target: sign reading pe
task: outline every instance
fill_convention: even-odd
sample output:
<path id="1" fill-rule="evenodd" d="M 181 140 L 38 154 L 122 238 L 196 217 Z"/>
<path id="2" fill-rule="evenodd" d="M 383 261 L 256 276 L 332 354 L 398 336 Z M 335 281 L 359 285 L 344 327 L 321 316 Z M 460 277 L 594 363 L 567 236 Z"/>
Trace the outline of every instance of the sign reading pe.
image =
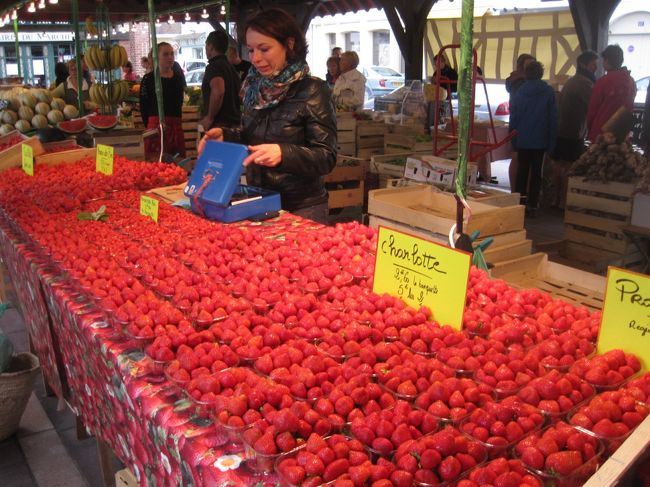
<path id="1" fill-rule="evenodd" d="M 470 254 L 412 236 L 395 230 L 380 226 L 379 231 L 375 267 L 373 291 L 378 294 L 385 293 L 398 297 L 414 308 L 426 305 L 433 313 L 433 318 L 443 325 L 449 325 L 458 330 L 462 329 L 462 320 L 465 303 L 471 258 Z"/>
<path id="2" fill-rule="evenodd" d="M 639 359 L 646 370 L 650 367 L 650 276 L 613 267 L 609 267 L 608 273 L 602 319 L 598 339 L 597 349 L 599 354 L 612 349 L 621 349 L 628 353 L 634 353 Z"/>
<path id="3" fill-rule="evenodd" d="M 140 201 L 140 214 L 144 216 L 152 218 L 156 224 L 158 221 L 159 200 L 158 199 L 142 195 Z"/>

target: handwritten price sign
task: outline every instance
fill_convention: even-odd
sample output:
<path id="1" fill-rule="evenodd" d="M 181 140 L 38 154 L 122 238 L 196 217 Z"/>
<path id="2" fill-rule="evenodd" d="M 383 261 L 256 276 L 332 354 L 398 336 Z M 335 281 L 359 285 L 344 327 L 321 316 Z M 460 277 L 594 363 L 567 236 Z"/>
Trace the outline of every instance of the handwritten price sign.
<path id="1" fill-rule="evenodd" d="M 30 176 L 34 176 L 34 165 L 33 148 L 26 144 L 22 144 L 22 168 L 25 173 Z"/>
<path id="2" fill-rule="evenodd" d="M 461 329 L 471 258 L 470 254 L 456 250 L 381 226 L 379 230 L 373 290 L 376 294 L 387 293 L 400 298 L 413 307 L 427 306 L 432 310 L 434 318 L 442 324 L 447 324 L 459 330 Z"/>
<path id="3" fill-rule="evenodd" d="M 114 147 L 105 145 L 99 143 L 96 148 L 96 171 L 109 176 L 113 174 L 114 154 Z"/>
<path id="4" fill-rule="evenodd" d="M 159 200 L 154 198 L 142 195 L 140 202 L 140 214 L 144 216 L 152 218 L 154 222 L 158 223 Z"/>
<path id="5" fill-rule="evenodd" d="M 614 349 L 620 349 L 638 356 L 647 371 L 650 366 L 650 276 L 613 267 L 609 267 L 603 313 L 597 347 L 599 353 Z"/>

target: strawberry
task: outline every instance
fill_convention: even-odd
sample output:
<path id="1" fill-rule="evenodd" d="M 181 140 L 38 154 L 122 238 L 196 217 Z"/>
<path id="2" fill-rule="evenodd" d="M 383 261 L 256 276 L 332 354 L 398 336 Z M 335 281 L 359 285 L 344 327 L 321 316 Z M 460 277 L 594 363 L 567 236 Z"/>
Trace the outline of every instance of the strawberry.
<path id="1" fill-rule="evenodd" d="M 347 459 L 343 458 L 340 458 L 335 460 L 325 467 L 323 475 L 323 479 L 326 483 L 336 479 L 341 476 L 348 471 L 349 467 L 349 463 Z"/>
<path id="2" fill-rule="evenodd" d="M 440 454 L 437 450 L 433 449 L 426 449 L 421 453 L 420 458 L 420 464 L 423 469 L 429 470 L 433 470 L 438 466 L 442 459 Z"/>
<path id="3" fill-rule="evenodd" d="M 268 430 L 254 442 L 253 446 L 254 450 L 260 453 L 268 455 L 278 453 L 275 441 L 274 440 L 272 432 Z"/>
<path id="4" fill-rule="evenodd" d="M 546 457 L 545 468 L 550 471 L 556 472 L 561 475 L 569 475 L 583 464 L 580 452 L 569 450 L 571 451 L 564 451 L 551 453 Z"/>
<path id="5" fill-rule="evenodd" d="M 452 456 L 448 456 L 442 460 L 438 467 L 438 471 L 440 476 L 443 481 L 450 481 L 457 478 L 460 474 L 462 470 L 462 465 L 460 461 L 456 458 Z"/>
<path id="6" fill-rule="evenodd" d="M 394 487 L 411 487 L 413 484 L 413 474 L 402 470 L 396 470 L 391 474 L 390 479 Z"/>
<path id="7" fill-rule="evenodd" d="M 281 472 L 283 477 L 285 477 L 287 481 L 293 485 L 302 485 L 304 479 L 306 475 L 305 471 L 302 467 L 298 466 L 289 466 L 284 468 L 283 468 Z"/>

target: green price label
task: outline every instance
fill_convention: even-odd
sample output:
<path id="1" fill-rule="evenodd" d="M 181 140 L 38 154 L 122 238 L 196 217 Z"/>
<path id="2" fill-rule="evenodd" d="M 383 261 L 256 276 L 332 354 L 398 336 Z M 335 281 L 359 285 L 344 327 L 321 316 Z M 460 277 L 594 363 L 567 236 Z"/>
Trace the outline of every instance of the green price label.
<path id="1" fill-rule="evenodd" d="M 33 148 L 26 144 L 22 144 L 22 168 L 25 173 L 30 176 L 34 176 L 34 165 Z"/>
<path id="2" fill-rule="evenodd" d="M 159 200 L 154 198 L 142 195 L 140 202 L 140 214 L 144 216 L 152 218 L 157 224 L 158 220 Z"/>
<path id="3" fill-rule="evenodd" d="M 109 176 L 113 174 L 114 148 L 111 146 L 104 145 L 99 143 L 96 148 L 96 171 Z"/>

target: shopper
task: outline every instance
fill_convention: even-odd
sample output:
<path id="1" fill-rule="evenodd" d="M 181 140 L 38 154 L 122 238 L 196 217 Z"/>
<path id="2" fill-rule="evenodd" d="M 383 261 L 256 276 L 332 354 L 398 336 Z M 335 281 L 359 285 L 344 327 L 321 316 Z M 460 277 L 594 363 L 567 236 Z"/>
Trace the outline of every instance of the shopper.
<path id="1" fill-rule="evenodd" d="M 596 80 L 595 75 L 598 64 L 598 54 L 592 51 L 585 51 L 578 56 L 577 61 L 576 75 L 569 79 L 564 86 L 559 97 L 558 124 L 558 134 L 553 154 L 552 185 L 555 191 L 553 206 L 564 208 L 566 197 L 568 174 L 571 164 L 578 159 L 584 150 L 584 143 L 586 135 L 586 116 L 593 85 Z"/>
<path id="2" fill-rule="evenodd" d="M 243 82 L 249 72 L 252 65 L 249 61 L 241 59 L 238 51 L 236 47 L 230 46 L 227 50 L 227 57 L 230 64 L 234 67 L 240 78 L 241 82 Z"/>
<path id="3" fill-rule="evenodd" d="M 440 66 L 440 86 L 446 89 L 448 93 L 457 93 L 457 85 L 458 75 L 457 71 L 450 66 L 447 57 L 443 54 L 439 54 L 434 57 L 434 67 Z M 432 77 L 432 81 L 435 85 L 438 73 L 436 69 Z"/>
<path id="4" fill-rule="evenodd" d="M 336 81 L 340 75 L 340 58 L 333 56 L 328 58 L 326 63 L 327 67 L 326 81 L 329 86 L 332 90 L 335 85 Z"/>
<path id="5" fill-rule="evenodd" d="M 353 51 L 346 51 L 341 55 L 340 62 L 340 75 L 336 81 L 333 90 L 333 95 L 335 104 L 345 109 L 355 110 L 361 108 L 364 102 L 366 77 L 356 69 L 359 63 L 359 58 L 357 53 Z"/>
<path id="6" fill-rule="evenodd" d="M 593 143 L 600 134 L 603 126 L 619 108 L 623 107 L 632 112 L 636 91 L 636 86 L 627 68 L 623 67 L 624 56 L 621 47 L 617 45 L 608 45 L 601 54 L 606 74 L 594 83 L 587 114 L 588 139 Z"/>
<path id="7" fill-rule="evenodd" d="M 158 63 L 162 86 L 162 92 L 164 115 L 163 152 L 172 155 L 177 154 L 181 157 L 185 157 L 185 145 L 182 124 L 182 108 L 184 93 L 184 78 L 173 70 L 174 58 L 174 50 L 168 42 L 162 42 L 157 45 Z M 149 129 L 159 128 L 160 121 L 158 115 L 158 108 L 155 89 L 154 72 L 149 72 L 142 78 L 140 93 L 140 100 L 141 112 L 144 124 Z M 148 160 L 158 160 L 160 152 L 161 134 L 145 137 L 145 155 Z"/>
<path id="8" fill-rule="evenodd" d="M 542 175 L 542 165 L 545 152 L 552 150 L 555 144 L 557 128 L 557 111 L 554 91 L 542 78 L 544 71 L 542 64 L 536 61 L 532 61 L 525 67 L 525 81 L 517 91 L 513 99 L 513 107 L 510 112 L 510 128 L 518 133 L 512 141 L 518 155 L 517 188 L 521 195 L 522 204 L 526 205 L 527 214 L 535 216 L 539 203 Z"/>
<path id="9" fill-rule="evenodd" d="M 79 92 L 77 76 L 77 65 L 75 59 L 71 59 L 67 64 L 68 72 L 69 74 L 66 80 L 64 98 L 66 104 L 70 104 L 78 107 L 78 90 Z M 82 100 L 85 106 L 85 102 L 89 101 L 89 88 L 90 84 L 86 79 L 82 77 L 82 86 L 81 88 Z"/>
<path id="10" fill-rule="evenodd" d="M 147 56 L 143 56 L 142 58 L 141 56 L 141 66 L 144 71 L 144 75 L 152 71 L 151 62 Z"/>
<path id="11" fill-rule="evenodd" d="M 250 153 L 243 163 L 247 168 L 247 183 L 280 192 L 283 210 L 326 224 L 328 211 L 327 203 L 328 197 L 323 178 L 334 168 L 336 161 L 336 120 L 330 92 L 324 81 L 310 76 L 306 60 L 307 46 L 303 33 L 293 17 L 281 9 L 268 9 L 256 14 L 247 21 L 244 30 L 253 68 L 243 84 L 244 106 L 241 130 L 215 128 L 208 131 L 199 145 L 199 153 L 203 150 L 205 139 L 222 140 L 232 134 L 239 136 L 242 143 L 248 144 Z"/>
<path id="12" fill-rule="evenodd" d="M 209 60 L 205 70 L 201 86 L 203 98 L 202 111 L 202 118 L 199 122 L 205 130 L 215 127 L 239 127 L 241 119 L 240 100 L 239 95 L 241 84 L 240 76 L 225 55 L 228 48 L 228 35 L 222 31 L 213 31 L 208 36 L 205 43 L 206 54 Z"/>
<path id="13" fill-rule="evenodd" d="M 125 65 L 123 66 L 122 70 L 123 76 L 123 80 L 134 82 L 136 81 L 136 75 L 133 71 L 133 67 L 131 62 L 127 61 Z"/>
<path id="14" fill-rule="evenodd" d="M 67 63 L 59 62 L 55 64 L 55 80 L 53 84 L 50 89 L 54 89 L 62 83 L 66 82 L 69 75 L 68 66 L 67 68 Z"/>
<path id="15" fill-rule="evenodd" d="M 331 57 L 335 57 L 340 59 L 342 54 L 342 48 L 338 47 L 333 47 L 331 51 Z"/>

